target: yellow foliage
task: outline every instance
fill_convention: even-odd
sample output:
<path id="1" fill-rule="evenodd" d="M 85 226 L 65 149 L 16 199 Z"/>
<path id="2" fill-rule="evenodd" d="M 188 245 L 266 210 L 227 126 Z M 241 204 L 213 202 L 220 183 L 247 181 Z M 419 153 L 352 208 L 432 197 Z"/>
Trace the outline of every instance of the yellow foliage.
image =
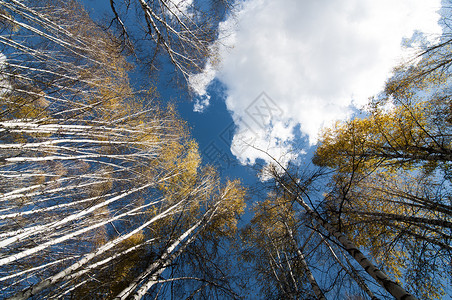
<path id="1" fill-rule="evenodd" d="M 134 246 L 138 245 L 144 242 L 145 238 L 145 237 L 142 231 L 136 233 L 125 240 L 121 243 L 125 248 L 130 248 Z"/>
<path id="2" fill-rule="evenodd" d="M 247 191 L 241 185 L 241 183 L 238 179 L 233 181 L 228 181 L 225 187 L 220 190 L 217 201 L 218 205 L 217 212 L 209 228 L 210 231 L 214 232 L 216 236 L 233 236 L 236 232 L 238 219 L 244 212 L 246 206 L 245 199 Z"/>
<path id="3" fill-rule="evenodd" d="M 428 159 L 430 149 L 436 149 L 437 141 L 430 139 L 430 127 L 426 112 L 429 106 L 428 102 L 423 102 L 407 107 L 399 106 L 390 111 L 375 110 L 368 117 L 361 119 L 357 118 L 350 121 L 335 124 L 332 128 L 324 129 L 320 138 L 320 144 L 317 149 L 313 160 L 316 165 L 338 168 L 341 172 L 347 172 L 372 170 L 374 166 L 383 163 L 386 168 L 401 167 L 409 169 L 415 167 L 417 163 L 422 163 L 423 159 Z"/>
<path id="4" fill-rule="evenodd" d="M 333 191 L 325 196 L 326 207 L 331 214 L 331 218 L 360 248 L 367 249 L 383 270 L 396 279 L 408 282 L 407 275 L 418 263 L 416 256 L 429 256 L 428 251 L 421 247 L 423 236 L 427 245 L 427 240 L 443 242 L 441 226 L 428 223 L 428 220 L 450 220 L 450 217 L 435 208 L 435 203 L 443 203 L 442 195 L 434 193 L 442 189 L 436 180 L 451 180 L 446 176 L 450 169 L 452 146 L 450 142 L 452 110 L 448 88 L 448 74 L 434 71 L 425 72 L 436 63 L 431 56 L 422 60 L 417 66 L 408 68 L 401 67 L 387 84 L 384 94 L 371 101 L 364 117 L 337 123 L 333 126 L 322 131 L 313 161 L 317 165 L 332 168 L 336 171 L 330 183 Z M 417 286 L 418 293 L 428 298 L 437 298 L 441 293 L 441 282 L 430 278 L 423 283 Z M 427 226 L 413 221 L 407 222 L 409 217 L 417 218 L 418 222 L 425 220 Z M 427 261 L 424 268 L 430 268 Z"/>

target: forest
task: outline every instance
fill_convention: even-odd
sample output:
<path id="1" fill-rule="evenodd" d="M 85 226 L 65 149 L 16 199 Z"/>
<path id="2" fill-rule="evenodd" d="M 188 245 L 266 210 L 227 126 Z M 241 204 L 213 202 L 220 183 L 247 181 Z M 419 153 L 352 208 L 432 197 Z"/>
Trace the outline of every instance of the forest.
<path id="1" fill-rule="evenodd" d="M 214 43 L 218 35 L 218 24 L 233 10 L 234 0 L 187 1 L 187 8 L 166 0 L 103 0 L 109 8 L 109 17 L 104 21 L 93 20 L 81 2 L 74 0 L 0 0 L 0 299 L 397 299 L 447 299 L 452 296 L 452 107 L 451 95 L 452 32 L 444 31 L 435 43 L 423 47 L 410 63 L 395 66 L 381 93 L 373 97 L 357 116 L 323 129 L 312 160 L 304 164 L 284 163 L 268 154 L 272 161 L 258 170 L 263 179 L 257 187 L 249 187 L 239 179 L 227 179 L 213 166 L 206 163 L 190 128 L 169 99 L 164 99 L 154 82 L 165 76 L 182 90 L 189 91 L 188 79 L 191 74 L 201 71 L 209 58 L 216 57 Z M 146 73 L 148 83 L 145 87 L 136 85 L 130 73 L 137 70 Z"/>

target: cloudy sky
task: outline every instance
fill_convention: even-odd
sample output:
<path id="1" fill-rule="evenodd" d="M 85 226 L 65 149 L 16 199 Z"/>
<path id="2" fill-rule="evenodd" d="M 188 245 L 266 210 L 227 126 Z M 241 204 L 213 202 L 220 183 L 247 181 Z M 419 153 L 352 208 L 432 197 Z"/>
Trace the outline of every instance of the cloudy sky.
<path id="1" fill-rule="evenodd" d="M 192 87 L 198 94 L 194 109 L 200 113 L 208 113 L 211 96 L 207 91 L 212 80 L 217 79 L 226 87 L 226 105 L 236 125 L 231 148 L 232 153 L 243 163 L 253 163 L 257 158 L 268 159 L 267 155 L 248 145 L 265 150 L 280 160 L 285 153 L 285 160 L 296 157 L 291 151 L 297 136 L 306 136 L 311 144 L 315 144 L 320 128 L 335 120 L 349 117 L 353 108 L 363 106 L 369 98 L 379 92 L 394 66 L 403 61 L 409 51 L 401 46 L 417 32 L 423 32 L 428 39 L 432 39 L 440 33 L 438 10 L 441 4 L 439 0 L 345 0 L 341 1 L 321 0 L 316 1 L 298 0 L 248 0 L 238 7 L 235 14 L 220 25 L 221 33 L 217 44 L 213 46 L 220 53 L 207 65 L 204 73 L 193 75 L 190 79 Z"/>

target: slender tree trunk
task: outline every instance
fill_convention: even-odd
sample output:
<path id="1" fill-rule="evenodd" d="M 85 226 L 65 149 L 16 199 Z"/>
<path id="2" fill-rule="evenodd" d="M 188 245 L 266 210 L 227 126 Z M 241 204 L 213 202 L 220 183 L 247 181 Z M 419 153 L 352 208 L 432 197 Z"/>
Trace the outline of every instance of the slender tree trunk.
<path id="1" fill-rule="evenodd" d="M 325 244 L 335 260 L 341 267 L 360 287 L 372 300 L 378 300 L 378 299 L 372 292 L 361 277 L 359 275 L 354 268 L 350 264 L 351 271 L 343 264 L 337 256 L 335 252 L 325 237 L 321 236 L 320 232 L 319 234 L 320 236 L 324 244 Z"/>
<path id="2" fill-rule="evenodd" d="M 375 266 L 347 237 L 326 221 L 316 212 L 310 208 L 310 207 L 297 192 L 295 195 L 284 183 L 280 181 L 284 189 L 295 197 L 296 201 L 303 207 L 308 215 L 317 222 L 333 236 L 337 239 L 337 240 L 352 257 L 363 267 L 365 271 L 381 285 L 388 292 L 397 299 L 402 300 L 412 300 L 417 299 L 398 284 L 392 280 L 383 272 L 377 268 Z"/>
<path id="3" fill-rule="evenodd" d="M 307 263 L 303 254 L 300 248 L 299 248 L 292 231 L 286 222 L 284 222 L 284 224 L 291 240 L 291 242 L 293 246 L 296 250 L 299 260 L 304 270 L 313 290 L 315 295 L 316 295 L 317 299 L 322 300 L 326 300 L 326 298 L 319 286 Z"/>
<path id="4" fill-rule="evenodd" d="M 452 222 L 450 222 L 445 220 L 441 220 L 422 217 L 410 216 L 396 214 L 388 213 L 373 212 L 363 211 L 352 211 L 352 213 L 360 215 L 364 215 L 368 216 L 373 217 L 377 220 L 381 219 L 386 220 L 391 220 L 404 222 L 412 224 L 427 224 L 435 226 L 440 226 L 444 228 L 452 228 Z"/>
<path id="5" fill-rule="evenodd" d="M 127 234 L 121 236 L 111 241 L 100 247 L 93 252 L 85 255 L 82 259 L 60 272 L 50 278 L 47 279 L 18 293 L 9 299 L 13 300 L 17 300 L 21 299 L 24 300 L 30 297 L 37 295 L 41 291 L 46 288 L 47 288 L 64 279 L 78 269 L 83 266 L 94 258 L 97 257 L 140 231 L 158 220 L 166 217 L 172 213 L 172 211 L 179 207 L 182 204 L 179 202 L 174 205 L 170 207 L 147 222 L 136 228 Z"/>
<path id="6" fill-rule="evenodd" d="M 141 299 L 150 288 L 158 282 L 158 278 L 165 270 L 185 249 L 189 244 L 193 242 L 202 230 L 210 221 L 214 215 L 218 207 L 212 207 L 200 220 L 187 230 L 168 247 L 158 260 L 154 262 L 124 290 L 115 297 L 115 300 L 124 300 L 138 287 L 139 283 L 149 276 L 152 276 L 132 295 L 133 299 Z"/>

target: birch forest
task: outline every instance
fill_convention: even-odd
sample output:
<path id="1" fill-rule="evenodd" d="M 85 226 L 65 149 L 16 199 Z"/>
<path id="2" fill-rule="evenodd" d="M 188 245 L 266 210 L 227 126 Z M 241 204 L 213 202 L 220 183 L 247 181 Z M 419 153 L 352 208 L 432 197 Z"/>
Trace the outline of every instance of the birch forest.
<path id="1" fill-rule="evenodd" d="M 218 22 L 232 9 L 233 1 L 211 0 L 198 6 L 192 1 L 189 8 L 197 13 L 186 14 L 171 0 L 102 0 L 109 9 L 108 22 L 93 21 L 81 2 L 74 0 L 0 0 L 0 299 L 418 299 L 447 299 L 452 296 L 452 197 L 451 193 L 452 167 L 452 108 L 450 83 L 452 35 L 444 33 L 435 45 L 427 47 L 416 57 L 418 63 L 397 66 L 381 94 L 371 99 L 359 117 L 339 122 L 323 130 L 312 161 L 304 164 L 284 164 L 269 155 L 273 162 L 259 169 L 263 179 L 258 186 L 248 187 L 238 179 L 230 180 L 206 162 L 187 125 L 169 99 L 163 99 L 155 85 L 140 89 L 130 75 L 133 69 L 146 69 L 149 83 L 164 69 L 170 69 L 173 80 L 185 90 L 189 75 L 202 69 L 208 58 L 216 57 L 215 48 L 211 47 L 218 34 Z"/>

